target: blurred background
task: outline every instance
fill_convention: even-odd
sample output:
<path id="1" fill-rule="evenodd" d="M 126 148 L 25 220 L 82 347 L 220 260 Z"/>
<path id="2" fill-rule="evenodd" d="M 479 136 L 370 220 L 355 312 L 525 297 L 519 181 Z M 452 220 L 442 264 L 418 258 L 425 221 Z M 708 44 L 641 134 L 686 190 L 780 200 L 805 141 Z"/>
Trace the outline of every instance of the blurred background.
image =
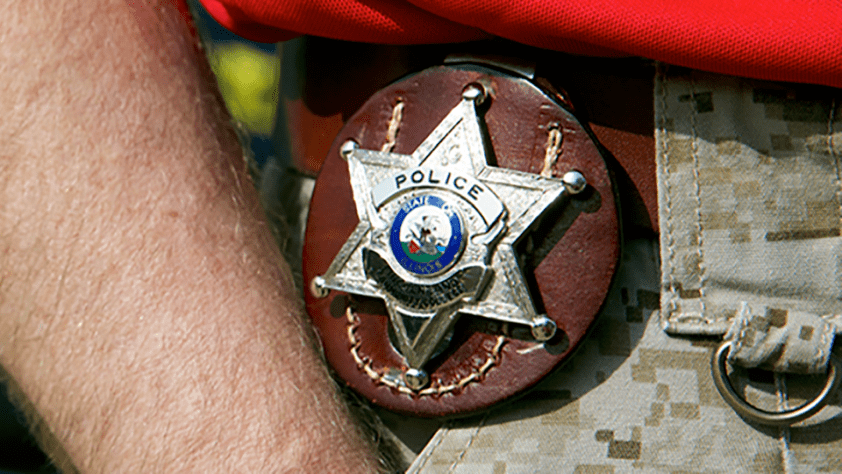
<path id="1" fill-rule="evenodd" d="M 280 48 L 275 44 L 256 43 L 237 36 L 218 24 L 201 6 L 197 0 L 187 0 L 194 14 L 194 21 L 202 39 L 207 58 L 217 78 L 218 85 L 226 105 L 233 118 L 248 136 L 243 138 L 247 139 L 257 164 L 262 167 L 273 152 L 273 147 L 270 139 L 274 128 L 279 94 L 280 60 Z"/>

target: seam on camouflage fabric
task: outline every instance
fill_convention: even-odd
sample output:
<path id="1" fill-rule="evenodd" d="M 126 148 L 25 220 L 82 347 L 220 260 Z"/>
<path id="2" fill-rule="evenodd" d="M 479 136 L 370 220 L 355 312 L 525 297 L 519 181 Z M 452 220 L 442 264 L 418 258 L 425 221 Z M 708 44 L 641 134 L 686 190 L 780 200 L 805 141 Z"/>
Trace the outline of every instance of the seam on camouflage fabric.
<path id="1" fill-rule="evenodd" d="M 790 445 L 790 438 L 791 432 L 789 426 L 781 426 L 779 430 L 778 440 L 781 457 L 781 465 L 783 474 L 789 474 L 793 472 L 794 462 L 794 457 Z M 780 373 L 774 373 L 774 379 L 777 398 L 778 411 L 790 410 L 785 374 Z"/>
<path id="2" fill-rule="evenodd" d="M 794 472 L 794 463 L 795 459 L 790 446 L 790 437 L 791 431 L 789 427 L 780 427 L 780 443 L 782 467 L 783 474 L 789 474 Z"/>
<path id="3" fill-rule="evenodd" d="M 788 398 L 788 392 L 785 375 L 784 373 L 774 372 L 774 378 L 777 400 L 777 410 L 784 411 L 791 409 Z"/>
<path id="4" fill-rule="evenodd" d="M 462 451 L 448 469 L 448 473 L 451 473 L 464 458 L 465 455 L 479 434 L 480 430 L 483 428 L 488 417 L 488 411 L 483 416 L 478 425 L 474 431 L 471 435 Z"/>
<path id="5" fill-rule="evenodd" d="M 667 107 L 667 94 L 666 65 L 658 63 L 656 69 L 656 75 L 655 82 L 657 86 L 655 110 L 661 112 L 656 117 L 655 131 L 656 135 L 656 146 L 660 147 L 659 153 L 662 157 L 661 171 L 665 188 L 663 193 L 664 201 L 664 225 L 667 243 L 666 248 L 667 257 L 662 264 L 667 266 L 667 272 L 669 288 L 668 301 L 663 301 L 663 308 L 662 313 L 665 326 L 669 321 L 669 317 L 675 309 L 675 301 L 676 289 L 674 269 L 675 250 L 674 229 L 672 214 L 672 204 L 671 185 L 669 177 L 670 147 L 666 123 Z"/>
<path id="6" fill-rule="evenodd" d="M 384 143 L 381 148 L 381 152 L 391 152 L 396 144 L 397 133 L 398 133 L 402 119 L 404 106 L 403 100 L 399 98 L 393 108 L 392 115 L 388 125 L 387 134 Z"/>
<path id="7" fill-rule="evenodd" d="M 833 130 L 833 126 L 835 119 L 836 99 L 835 98 L 831 98 L 829 115 L 827 125 L 827 146 L 829 154 L 835 166 L 837 190 L 836 188 L 837 205 L 839 206 L 839 221 L 840 231 L 842 231 L 842 174 L 840 174 L 840 169 L 839 156 L 835 153 L 835 149 Z"/>
<path id="8" fill-rule="evenodd" d="M 693 172 L 696 226 L 697 235 L 696 238 L 696 252 L 698 256 L 699 280 L 699 299 L 701 315 L 702 319 L 706 322 L 710 322 L 706 315 L 705 297 L 706 287 L 706 268 L 703 250 L 704 241 L 703 236 L 703 228 L 701 208 L 701 186 L 697 127 L 698 107 L 695 102 L 696 96 L 695 82 L 693 78 L 695 73 L 692 70 L 689 77 L 690 89 L 690 120 L 692 136 L 691 139 L 691 149 L 693 161 Z"/>
<path id="9" fill-rule="evenodd" d="M 453 383 L 446 385 L 439 385 L 437 381 L 429 388 L 416 392 L 392 380 L 388 373 L 379 371 L 372 367 L 372 360 L 368 357 L 360 354 L 359 349 L 361 341 L 357 339 L 355 333 L 359 323 L 359 319 L 354 310 L 350 306 L 346 308 L 346 319 L 348 323 L 346 333 L 351 346 L 350 351 L 358 368 L 375 381 L 408 395 L 417 396 L 441 395 L 462 388 L 475 381 L 480 381 L 489 370 L 500 362 L 502 348 L 505 342 L 505 336 L 498 336 L 496 342 L 485 361 L 475 370 L 466 376 Z"/>
<path id="10" fill-rule="evenodd" d="M 428 443 L 409 468 L 405 474 L 411 474 L 421 472 L 424 468 L 427 462 L 432 458 L 440 444 L 443 442 L 453 425 L 453 421 L 447 421 L 437 430 L 433 437 Z"/>

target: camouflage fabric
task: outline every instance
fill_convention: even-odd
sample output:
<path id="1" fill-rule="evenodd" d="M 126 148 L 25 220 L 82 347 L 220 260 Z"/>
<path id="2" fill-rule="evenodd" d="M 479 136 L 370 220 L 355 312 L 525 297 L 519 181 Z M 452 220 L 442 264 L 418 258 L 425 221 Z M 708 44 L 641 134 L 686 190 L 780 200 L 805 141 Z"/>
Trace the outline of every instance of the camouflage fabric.
<path id="1" fill-rule="evenodd" d="M 662 67 L 656 80 L 656 136 L 659 171 L 660 244 L 643 240 L 626 242 L 619 274 L 595 329 L 580 351 L 561 369 L 517 401 L 473 418 L 445 423 L 406 472 L 413 473 L 773 473 L 842 472 L 842 394 L 834 394 L 829 405 L 813 417 L 788 429 L 747 424 L 721 398 L 711 378 L 711 354 L 731 326 L 730 339 L 742 341 L 745 360 L 771 359 L 762 351 L 776 344 L 786 349 L 799 341 L 825 350 L 818 372 L 840 326 L 839 241 L 842 218 L 839 155 L 842 151 L 838 91 L 805 86 L 794 90 L 775 84 Z M 825 375 L 787 375 L 738 367 L 729 375 L 737 390 L 753 405 L 768 410 L 786 409 L 811 399 L 823 384 Z"/>
<path id="2" fill-rule="evenodd" d="M 719 343 L 714 339 L 676 337 L 666 334 L 661 328 L 659 315 L 657 247 L 653 241 L 628 241 L 617 280 L 595 330 L 578 353 L 559 371 L 519 400 L 472 419 L 449 422 L 439 430 L 409 469 L 407 473 L 558 473 L 593 474 L 635 472 L 654 473 L 727 473 L 842 472 L 842 448 L 839 397 L 815 417 L 794 428 L 775 428 L 750 425 L 737 416 L 718 394 L 710 376 L 711 352 Z M 779 406 L 779 388 L 784 382 L 771 379 L 769 373 L 756 373 L 740 370 L 732 377 L 751 403 L 769 410 Z M 823 381 L 823 377 L 803 377 L 789 380 L 802 398 L 809 397 Z"/>
<path id="3" fill-rule="evenodd" d="M 656 80 L 655 100 L 662 271 L 664 329 L 675 334 L 724 334 L 743 303 L 767 307 L 771 311 L 798 311 L 825 316 L 842 314 L 840 227 L 842 220 L 839 158 L 842 150 L 839 91 L 815 86 L 790 86 L 698 72 L 679 68 L 661 69 Z"/>

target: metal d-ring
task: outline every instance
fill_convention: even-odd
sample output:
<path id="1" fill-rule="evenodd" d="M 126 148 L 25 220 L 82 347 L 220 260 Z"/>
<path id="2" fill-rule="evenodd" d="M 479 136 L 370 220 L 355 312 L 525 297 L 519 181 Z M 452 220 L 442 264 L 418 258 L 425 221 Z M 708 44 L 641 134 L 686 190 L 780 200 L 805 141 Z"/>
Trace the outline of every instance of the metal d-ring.
<path id="1" fill-rule="evenodd" d="M 731 346 L 731 341 L 726 341 L 714 352 L 711 360 L 713 380 L 722 397 L 738 414 L 747 419 L 761 424 L 777 426 L 788 426 L 808 418 L 815 414 L 825 406 L 829 400 L 829 396 L 838 386 L 842 377 L 842 372 L 836 365 L 837 363 L 832 356 L 828 365 L 827 381 L 819 394 L 812 400 L 796 408 L 777 412 L 773 412 L 760 409 L 751 405 L 735 391 L 727 374 L 727 359 Z"/>

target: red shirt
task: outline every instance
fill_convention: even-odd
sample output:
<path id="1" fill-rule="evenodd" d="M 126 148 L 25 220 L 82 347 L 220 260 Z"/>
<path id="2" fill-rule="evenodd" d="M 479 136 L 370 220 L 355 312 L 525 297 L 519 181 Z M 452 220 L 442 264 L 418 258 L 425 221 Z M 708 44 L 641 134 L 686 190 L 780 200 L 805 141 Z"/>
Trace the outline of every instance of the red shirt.
<path id="1" fill-rule="evenodd" d="M 842 87 L 842 2 L 835 0 L 593 0 L 585 2 L 567 0 L 201 0 L 209 12 L 224 26 L 243 37 L 264 42 L 274 42 L 305 34 L 352 41 L 391 44 L 420 44 L 458 42 L 498 36 L 541 48 L 580 54 L 607 56 L 641 56 L 677 65 L 726 74 L 773 80 L 821 84 Z"/>

